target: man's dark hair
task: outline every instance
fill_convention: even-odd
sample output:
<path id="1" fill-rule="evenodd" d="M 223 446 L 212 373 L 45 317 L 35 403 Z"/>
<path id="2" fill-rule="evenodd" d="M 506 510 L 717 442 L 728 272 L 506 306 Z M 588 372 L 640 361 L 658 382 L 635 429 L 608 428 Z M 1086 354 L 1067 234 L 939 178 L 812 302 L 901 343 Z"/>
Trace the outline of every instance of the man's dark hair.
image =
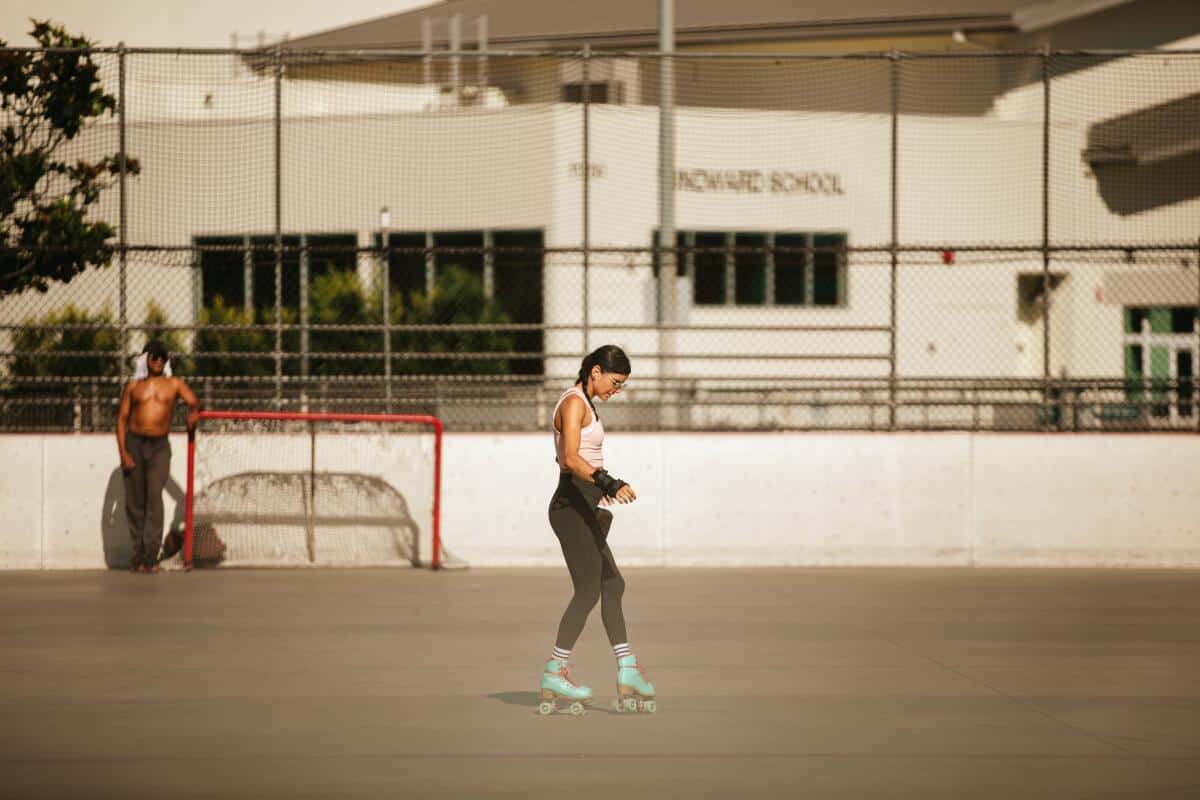
<path id="1" fill-rule="evenodd" d="M 160 358 L 166 361 L 169 357 L 169 352 L 163 343 L 157 339 L 152 339 L 146 343 L 143 350 L 150 358 Z"/>

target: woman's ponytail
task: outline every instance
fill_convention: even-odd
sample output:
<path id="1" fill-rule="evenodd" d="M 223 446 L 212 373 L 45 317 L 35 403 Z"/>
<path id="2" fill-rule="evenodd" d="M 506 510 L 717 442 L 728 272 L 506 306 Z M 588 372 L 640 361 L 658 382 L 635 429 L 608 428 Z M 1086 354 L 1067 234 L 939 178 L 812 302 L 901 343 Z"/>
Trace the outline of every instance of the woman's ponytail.
<path id="1" fill-rule="evenodd" d="M 615 345 L 604 345 L 589 353 L 582 361 L 576 382 L 586 391 L 591 371 L 594 366 L 600 366 L 602 371 L 627 375 L 631 372 L 631 367 L 628 357 L 621 348 Z"/>

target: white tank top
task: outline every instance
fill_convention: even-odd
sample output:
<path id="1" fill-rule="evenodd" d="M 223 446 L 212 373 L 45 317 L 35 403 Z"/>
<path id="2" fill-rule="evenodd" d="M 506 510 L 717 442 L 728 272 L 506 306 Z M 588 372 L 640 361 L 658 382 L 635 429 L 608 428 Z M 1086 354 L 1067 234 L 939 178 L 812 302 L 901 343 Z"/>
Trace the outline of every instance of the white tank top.
<path id="1" fill-rule="evenodd" d="M 554 421 L 563 402 L 570 394 L 575 394 L 583 399 L 588 408 L 588 412 L 592 417 L 592 423 L 581 429 L 578 454 L 595 469 L 603 469 L 603 456 L 602 449 L 604 437 L 604 428 L 583 391 L 578 386 L 573 386 L 561 395 L 555 406 L 552 418 L 556 455 L 556 461 L 561 469 L 565 471 L 565 454 L 563 450 L 563 434 Z"/>

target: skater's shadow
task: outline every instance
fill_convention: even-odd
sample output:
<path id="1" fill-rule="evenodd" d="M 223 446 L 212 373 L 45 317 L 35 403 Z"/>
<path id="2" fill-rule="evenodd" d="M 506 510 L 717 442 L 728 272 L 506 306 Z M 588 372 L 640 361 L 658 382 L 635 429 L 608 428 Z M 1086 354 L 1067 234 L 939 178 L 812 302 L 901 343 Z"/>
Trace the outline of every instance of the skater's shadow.
<path id="1" fill-rule="evenodd" d="M 489 698 L 511 705 L 517 705 L 531 707 L 537 707 L 540 701 L 540 696 L 538 692 L 498 692 L 488 695 Z"/>
<path id="2" fill-rule="evenodd" d="M 498 692 L 488 695 L 489 699 L 493 699 L 508 704 L 536 708 L 541 701 L 540 692 Z M 588 706 L 588 713 L 617 714 L 608 705 L 597 701 Z M 565 706 L 565 701 L 560 701 L 560 708 Z"/>
<path id="3" fill-rule="evenodd" d="M 128 569 L 132 556 L 132 542 L 125 513 L 125 494 L 123 472 L 118 466 L 111 472 L 103 503 L 101 521 L 102 544 L 106 566 L 111 569 Z M 183 529 L 185 506 L 183 490 L 173 478 L 168 478 L 165 487 L 165 494 L 175 501 L 174 518 L 165 526 L 164 534 Z"/>

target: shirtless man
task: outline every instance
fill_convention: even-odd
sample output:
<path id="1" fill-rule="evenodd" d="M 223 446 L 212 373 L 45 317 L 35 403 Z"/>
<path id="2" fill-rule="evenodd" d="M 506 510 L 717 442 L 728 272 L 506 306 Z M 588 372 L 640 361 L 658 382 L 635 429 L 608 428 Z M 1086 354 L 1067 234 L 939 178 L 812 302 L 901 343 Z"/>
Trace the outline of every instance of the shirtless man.
<path id="1" fill-rule="evenodd" d="M 157 340 L 152 340 L 144 347 L 145 375 L 139 374 L 124 387 L 116 424 L 116 433 L 126 495 L 126 512 L 133 545 L 132 569 L 138 572 L 157 573 L 164 515 L 162 493 L 169 474 L 171 453 L 168 436 L 175 403 L 181 399 L 188 405 L 187 428 L 192 431 L 198 422 L 200 409 L 198 399 L 182 379 L 169 376 L 167 349 Z"/>

